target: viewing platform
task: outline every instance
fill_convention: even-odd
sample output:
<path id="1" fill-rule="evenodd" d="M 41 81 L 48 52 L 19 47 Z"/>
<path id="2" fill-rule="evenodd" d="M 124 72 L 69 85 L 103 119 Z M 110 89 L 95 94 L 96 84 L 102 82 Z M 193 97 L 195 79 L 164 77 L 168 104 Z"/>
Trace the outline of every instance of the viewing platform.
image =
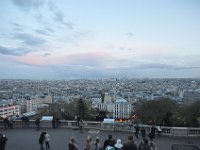
<path id="1" fill-rule="evenodd" d="M 51 122 L 41 122 L 41 129 L 37 132 L 34 120 L 30 120 L 26 128 L 21 120 L 14 121 L 13 129 L 9 129 L 5 130 L 2 122 L 0 122 L 0 132 L 6 135 L 8 139 L 7 145 L 6 146 L 6 150 L 36 150 L 41 148 L 38 142 L 41 131 L 47 131 L 50 135 L 50 145 L 52 150 L 65 150 L 69 148 L 67 144 L 71 136 L 73 136 L 77 139 L 80 150 L 83 150 L 85 146 L 87 136 L 90 135 L 94 141 L 97 136 L 99 137 L 101 146 L 102 146 L 105 139 L 107 139 L 108 135 L 112 133 L 113 137 L 116 141 L 119 137 L 122 141 L 122 143 L 127 143 L 127 135 L 134 135 L 134 127 L 127 124 L 126 123 L 108 124 L 100 122 L 84 121 L 83 134 L 77 129 L 75 121 L 71 121 L 61 120 L 61 124 L 60 124 L 59 128 L 54 129 Z M 190 128 L 168 127 L 162 127 L 162 132 L 160 137 L 158 134 L 154 140 L 155 145 L 156 145 L 158 150 L 171 150 L 171 146 L 176 143 L 177 144 L 184 144 L 195 145 L 200 146 L 200 139 L 199 141 L 200 133 L 200 128 Z M 139 140 L 134 137 L 135 142 L 138 146 L 142 139 L 140 134 Z M 148 135 L 149 129 L 150 131 L 150 126 L 145 126 Z"/>

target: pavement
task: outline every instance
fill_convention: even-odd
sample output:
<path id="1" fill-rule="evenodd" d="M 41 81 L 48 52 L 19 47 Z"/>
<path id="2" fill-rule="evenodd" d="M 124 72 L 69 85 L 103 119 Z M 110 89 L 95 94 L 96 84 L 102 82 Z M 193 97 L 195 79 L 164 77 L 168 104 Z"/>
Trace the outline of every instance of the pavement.
<path id="1" fill-rule="evenodd" d="M 6 130 L 0 129 L 0 133 L 2 133 L 6 135 L 8 139 L 5 150 L 40 150 L 40 146 L 38 142 L 40 134 L 43 131 L 48 132 L 50 136 L 50 144 L 51 150 L 67 150 L 68 148 L 68 144 L 69 140 L 72 136 L 76 138 L 79 146 L 79 150 L 83 150 L 85 146 L 87 136 L 90 135 L 93 139 L 94 141 L 97 136 L 99 137 L 101 146 L 102 146 L 105 139 L 107 139 L 108 135 L 111 134 L 113 135 L 113 138 L 117 140 L 118 138 L 122 140 L 122 143 L 126 143 L 127 139 L 127 136 L 132 134 L 133 136 L 133 132 L 108 131 L 95 130 L 83 129 L 83 133 L 80 133 L 80 131 L 69 128 L 51 129 L 52 128 L 46 129 L 42 129 L 38 131 L 32 128 L 26 128 L 24 129 L 20 128 L 18 129 L 12 129 Z M 194 144 L 200 146 L 200 140 L 199 138 L 191 137 L 172 137 L 163 136 L 159 137 L 156 137 L 154 141 L 155 145 L 156 143 L 157 150 L 171 150 L 171 145 L 175 143 L 182 144 Z M 137 140 L 134 136 L 134 141 L 138 146 L 141 141 L 141 137 Z"/>

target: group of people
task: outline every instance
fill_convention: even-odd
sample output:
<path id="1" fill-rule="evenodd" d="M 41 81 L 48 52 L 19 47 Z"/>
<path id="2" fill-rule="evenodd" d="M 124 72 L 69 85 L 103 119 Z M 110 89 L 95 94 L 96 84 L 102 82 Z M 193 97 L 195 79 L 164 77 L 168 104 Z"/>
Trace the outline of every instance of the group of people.
<path id="1" fill-rule="evenodd" d="M 50 142 L 49 144 L 50 139 L 50 135 L 46 132 L 42 132 L 40 135 L 39 140 L 39 142 L 41 150 L 44 150 L 44 143 L 45 145 L 46 150 L 50 149 Z"/>
<path id="2" fill-rule="evenodd" d="M 80 147 L 80 149 L 89 150 L 156 150 L 156 147 L 154 143 L 149 141 L 148 138 L 143 138 L 141 142 L 138 146 L 134 143 L 133 135 L 129 135 L 127 138 L 127 143 L 126 141 L 123 145 L 121 139 L 114 140 L 112 135 L 108 135 L 108 139 L 105 140 L 102 146 L 101 144 L 100 146 L 99 137 L 96 137 L 96 140 L 93 142 L 91 137 L 89 136 L 87 137 L 85 147 L 83 148 L 78 146 L 76 139 L 73 137 L 72 136 L 69 142 L 68 141 L 68 146 L 69 150 L 78 150 Z"/>
<path id="3" fill-rule="evenodd" d="M 12 118 L 8 117 L 10 118 L 7 117 L 6 118 L 5 117 L 3 121 L 4 123 L 4 129 L 7 130 L 8 128 L 12 129 L 13 127 L 13 122 Z"/>
<path id="4" fill-rule="evenodd" d="M 154 124 L 153 124 L 151 128 L 150 127 L 150 131 L 148 135 L 148 136 L 150 140 L 150 141 L 154 141 L 152 140 L 156 137 L 155 136 L 157 130 L 158 134 L 161 134 L 161 128 L 160 127 L 157 129 Z M 135 126 L 135 136 L 138 140 L 139 138 L 139 130 L 141 132 L 142 138 L 146 138 L 146 129 L 143 127 L 140 128 L 138 124 L 138 122 Z"/>

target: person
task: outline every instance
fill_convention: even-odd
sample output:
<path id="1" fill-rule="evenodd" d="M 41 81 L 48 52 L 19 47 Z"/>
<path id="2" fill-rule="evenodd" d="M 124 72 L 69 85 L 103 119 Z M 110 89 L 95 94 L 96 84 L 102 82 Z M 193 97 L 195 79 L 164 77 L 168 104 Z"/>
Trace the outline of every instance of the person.
<path id="1" fill-rule="evenodd" d="M 50 149 L 50 144 L 49 143 L 50 139 L 50 135 L 47 133 L 46 132 L 44 139 L 45 144 L 46 146 L 46 150 L 49 149 Z"/>
<path id="2" fill-rule="evenodd" d="M 9 125 L 9 121 L 7 117 L 6 118 L 5 117 L 3 121 L 4 123 L 4 128 L 6 131 Z"/>
<path id="3" fill-rule="evenodd" d="M 69 142 L 68 145 L 69 150 L 78 150 L 78 146 L 74 137 L 71 137 Z"/>
<path id="4" fill-rule="evenodd" d="M 80 116 L 77 116 L 77 127 L 79 128 Z"/>
<path id="5" fill-rule="evenodd" d="M 161 126 L 158 126 L 157 129 L 158 135 L 160 138 L 162 131 Z"/>
<path id="6" fill-rule="evenodd" d="M 115 143 L 115 141 L 112 136 L 111 133 L 109 136 L 108 134 L 108 139 L 104 141 L 103 149 L 107 149 L 106 148 L 110 143 Z M 114 142 L 112 142 L 112 141 L 113 141 Z"/>
<path id="7" fill-rule="evenodd" d="M 100 150 L 100 146 L 99 137 L 96 137 L 96 141 L 95 141 L 93 146 L 93 150 Z"/>
<path id="8" fill-rule="evenodd" d="M 114 144 L 115 146 L 115 141 L 114 140 L 110 140 L 109 143 L 109 144 L 106 148 L 105 150 L 115 150 Z"/>
<path id="9" fill-rule="evenodd" d="M 40 119 L 38 118 L 35 120 L 36 128 L 37 131 L 40 130 Z"/>
<path id="10" fill-rule="evenodd" d="M 60 120 L 57 116 L 55 123 L 55 128 L 59 128 L 60 124 Z"/>
<path id="11" fill-rule="evenodd" d="M 114 146 L 115 149 L 118 150 L 122 150 L 123 148 L 123 146 L 121 142 L 121 139 L 117 139 L 117 141 Z"/>
<path id="12" fill-rule="evenodd" d="M 142 138 L 145 138 L 146 136 L 146 131 L 144 126 L 143 128 L 142 126 L 141 131 Z"/>
<path id="13" fill-rule="evenodd" d="M 142 150 L 151 150 L 151 145 L 150 147 L 149 142 L 147 138 L 144 138 L 140 144 L 139 143 L 139 148 L 137 149 Z"/>
<path id="14" fill-rule="evenodd" d="M 150 144 L 151 150 L 157 150 L 156 146 L 152 141 Z"/>
<path id="15" fill-rule="evenodd" d="M 150 134 L 149 135 L 150 141 L 153 141 L 154 137 L 155 139 L 155 135 L 156 129 L 154 123 L 151 128 Z"/>
<path id="16" fill-rule="evenodd" d="M 79 124 L 80 133 L 84 132 L 83 131 L 83 121 L 84 120 L 80 119 Z"/>
<path id="17" fill-rule="evenodd" d="M 40 135 L 39 140 L 39 142 L 41 150 L 44 150 L 43 143 L 44 145 L 45 136 L 46 132 L 42 132 Z"/>
<path id="18" fill-rule="evenodd" d="M 56 127 L 55 123 L 56 124 L 55 116 L 54 118 L 53 116 L 52 123 L 52 128 L 55 129 Z"/>
<path id="19" fill-rule="evenodd" d="M 138 140 L 140 138 L 138 137 L 139 135 L 139 127 L 138 122 L 135 127 L 135 136 Z"/>
<path id="20" fill-rule="evenodd" d="M 85 149 L 83 150 L 92 150 L 92 139 L 89 135 L 86 140 L 86 141 Z"/>
<path id="21" fill-rule="evenodd" d="M 9 119 L 8 126 L 11 130 L 13 127 L 13 121 L 11 117 Z"/>
<path id="22" fill-rule="evenodd" d="M 133 137 L 134 136 L 130 135 L 128 137 L 128 142 L 124 144 L 123 149 L 124 150 L 137 150 L 137 146 L 134 142 Z"/>
<path id="23" fill-rule="evenodd" d="M 7 142 L 7 138 L 4 134 L 0 134 L 0 150 L 5 150 L 6 142 Z"/>

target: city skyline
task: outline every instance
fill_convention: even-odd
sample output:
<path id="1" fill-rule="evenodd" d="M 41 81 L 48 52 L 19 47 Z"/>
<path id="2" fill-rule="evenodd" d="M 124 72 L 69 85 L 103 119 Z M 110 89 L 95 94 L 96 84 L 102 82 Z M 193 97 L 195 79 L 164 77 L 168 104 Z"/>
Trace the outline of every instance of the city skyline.
<path id="1" fill-rule="evenodd" d="M 59 0 L 55 1 L 51 0 L 10 0 L 6 1 L 1 1 L 0 17 L 1 21 L 0 28 L 0 68 L 1 70 L 0 79 L 63 79 L 86 78 L 121 77 L 129 77 L 176 78 L 199 78 L 200 74 L 200 10 L 200 2 L 197 0 L 187 1 L 189 0 L 163 1 L 154 0 L 137 1 L 127 0 L 126 2 L 110 0 L 95 1 L 89 0 L 76 2 Z"/>

